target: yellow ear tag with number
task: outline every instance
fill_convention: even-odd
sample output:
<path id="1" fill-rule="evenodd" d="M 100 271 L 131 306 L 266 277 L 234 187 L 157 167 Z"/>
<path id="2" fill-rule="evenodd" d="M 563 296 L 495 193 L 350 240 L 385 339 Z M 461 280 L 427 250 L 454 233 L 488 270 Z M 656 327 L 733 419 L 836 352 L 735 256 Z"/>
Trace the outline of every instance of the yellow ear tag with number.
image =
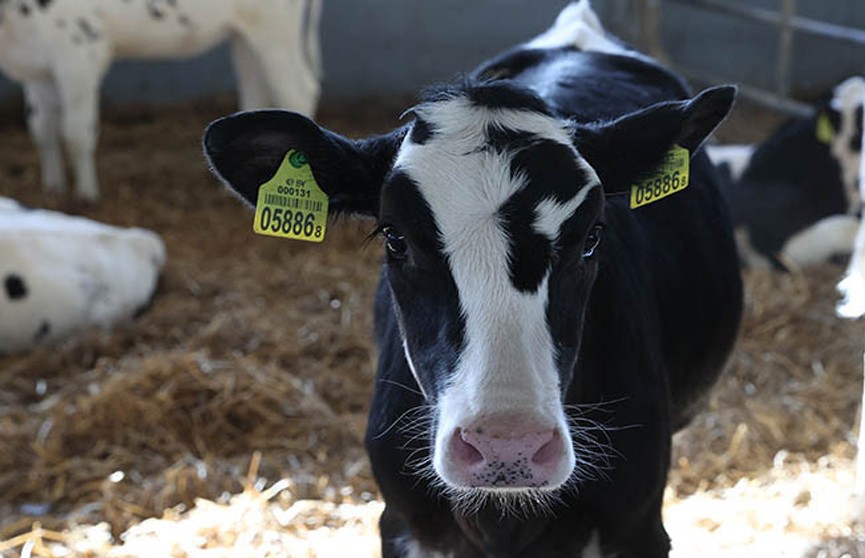
<path id="1" fill-rule="evenodd" d="M 640 180 L 631 186 L 630 201 L 630 208 L 635 209 L 654 202 L 681 191 L 689 185 L 689 172 L 690 154 L 688 150 L 675 144 L 666 155 L 656 172 Z"/>
<path id="2" fill-rule="evenodd" d="M 835 130 L 827 114 L 824 112 L 818 116 L 816 124 L 816 129 L 815 131 L 818 141 L 825 144 L 830 144 L 833 142 L 835 135 Z"/>
<path id="3" fill-rule="evenodd" d="M 294 150 L 289 150 L 273 178 L 263 184 L 259 188 L 253 227 L 255 234 L 315 242 L 322 242 L 325 235 L 329 200 L 327 194 L 320 189 L 316 182 L 305 154 Z"/>

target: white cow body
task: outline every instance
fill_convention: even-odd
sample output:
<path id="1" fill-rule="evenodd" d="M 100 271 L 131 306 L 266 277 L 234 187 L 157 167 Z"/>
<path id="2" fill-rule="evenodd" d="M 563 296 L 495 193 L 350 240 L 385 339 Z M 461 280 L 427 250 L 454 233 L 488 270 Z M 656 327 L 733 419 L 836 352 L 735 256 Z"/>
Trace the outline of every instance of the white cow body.
<path id="1" fill-rule="evenodd" d="M 96 326 L 106 329 L 130 319 L 148 303 L 156 287 L 159 274 L 166 257 L 164 244 L 156 233 L 138 228 L 125 229 L 106 225 L 87 219 L 50 211 L 25 209 L 11 200 L 0 198 L 0 354 L 60 341 L 79 331 Z"/>
<path id="2" fill-rule="evenodd" d="M 66 186 L 61 139 L 75 169 L 77 192 L 82 198 L 97 199 L 99 194 L 94 155 L 98 127 L 99 85 L 113 58 L 177 58 L 197 55 L 226 40 L 231 40 L 242 109 L 278 106 L 309 114 L 315 111 L 320 88 L 317 76 L 320 60 L 317 30 L 321 0 L 14 0 L 0 0 L 0 69 L 23 84 L 28 105 L 28 125 L 40 152 L 43 187 L 50 191 L 62 191 Z"/>

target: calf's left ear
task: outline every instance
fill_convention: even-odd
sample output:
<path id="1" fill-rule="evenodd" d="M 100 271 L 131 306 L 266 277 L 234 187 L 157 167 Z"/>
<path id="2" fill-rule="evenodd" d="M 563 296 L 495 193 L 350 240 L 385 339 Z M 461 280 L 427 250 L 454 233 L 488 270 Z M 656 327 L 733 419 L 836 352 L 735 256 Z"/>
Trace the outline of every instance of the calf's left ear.
<path id="1" fill-rule="evenodd" d="M 574 129 L 574 138 L 578 149 L 598 174 L 607 194 L 627 191 L 635 179 L 655 170 L 673 145 L 680 145 L 693 155 L 727 115 L 733 104 L 737 88 L 730 86 L 722 86 L 706 90 L 690 100 L 659 103 L 607 123 L 595 126 L 582 126 Z"/>
<path id="2" fill-rule="evenodd" d="M 280 110 L 259 110 L 238 113 L 217 120 L 210 124 L 204 134 L 203 147 L 212 170 L 224 183 L 250 205 L 255 206 L 260 186 L 273 177 L 289 150 L 303 151 L 306 155 L 318 186 L 328 195 L 330 208 L 333 212 L 375 216 L 378 211 L 380 189 L 384 178 L 390 167 L 401 137 L 401 130 L 362 140 L 351 140 L 324 128 L 303 115 Z"/>

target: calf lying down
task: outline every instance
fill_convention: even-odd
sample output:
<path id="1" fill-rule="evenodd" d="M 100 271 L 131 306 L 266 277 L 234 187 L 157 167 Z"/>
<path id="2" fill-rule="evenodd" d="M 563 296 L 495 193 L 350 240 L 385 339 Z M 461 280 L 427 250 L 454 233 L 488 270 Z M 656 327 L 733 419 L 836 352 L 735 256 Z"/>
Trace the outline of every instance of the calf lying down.
<path id="1" fill-rule="evenodd" d="M 135 314 L 148 304 L 155 290 L 159 274 L 166 257 L 163 243 L 156 233 L 136 228 L 124 229 L 56 212 L 25 208 L 7 198 L 0 198 L 0 354 L 62 341 L 95 326 L 108 329 L 117 324 L 131 320 Z"/>
<path id="2" fill-rule="evenodd" d="M 746 266 L 784 269 L 822 263 L 834 256 L 845 256 L 852 253 L 861 209 L 860 183 L 859 179 L 863 130 L 863 104 L 865 100 L 865 78 L 854 76 L 839 83 L 824 100 L 816 104 L 812 117 L 791 119 L 760 144 L 755 146 L 711 146 L 707 150 L 714 162 L 726 168 L 729 179 L 729 193 L 741 258 Z"/>
<path id="3" fill-rule="evenodd" d="M 380 523 L 384 557 L 664 557 L 671 547 L 660 516 L 673 432 L 686 423 L 726 362 L 740 319 L 742 293 L 731 223 L 712 165 L 700 146 L 731 108 L 733 88 L 716 88 L 692 97 L 678 76 L 606 35 L 586 0 L 568 6 L 548 32 L 481 65 L 462 81 L 432 91 L 409 111 L 413 121 L 389 133 L 360 140 L 347 139 L 300 115 L 276 110 L 241 113 L 214 122 L 203 140 L 212 168 L 244 201 L 259 207 L 255 227 L 314 236 L 316 220 L 303 212 L 319 187 L 327 194 L 330 211 L 374 217 L 386 251 L 375 307 L 375 337 L 381 353 L 365 444 L 386 505 Z M 311 169 L 316 188 L 307 176 L 299 194 L 293 169 Z"/>

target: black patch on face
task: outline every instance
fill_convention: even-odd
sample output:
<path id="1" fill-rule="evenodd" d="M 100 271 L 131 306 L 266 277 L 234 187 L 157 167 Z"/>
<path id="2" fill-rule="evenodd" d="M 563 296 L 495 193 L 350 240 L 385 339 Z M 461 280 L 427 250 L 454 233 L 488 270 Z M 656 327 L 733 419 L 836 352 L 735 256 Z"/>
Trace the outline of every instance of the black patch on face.
<path id="1" fill-rule="evenodd" d="M 401 170 L 396 170 L 387 181 L 386 185 L 382 189 L 380 222 L 384 224 L 396 226 L 400 232 L 405 235 L 410 245 L 417 250 L 412 250 L 412 257 L 417 258 L 425 258 L 439 255 L 443 250 L 440 234 L 431 211 L 416 182 Z M 426 262 L 420 261 L 414 263 L 422 265 Z"/>
<path id="2" fill-rule="evenodd" d="M 834 134 L 836 134 L 840 131 L 841 127 L 841 114 L 837 111 L 829 107 L 825 112 L 826 116 L 830 123 Z"/>
<path id="3" fill-rule="evenodd" d="M 24 281 L 18 274 L 8 274 L 4 280 L 4 284 L 7 297 L 11 300 L 20 300 L 27 297 L 28 290 Z"/>
<path id="4" fill-rule="evenodd" d="M 37 3 L 40 8 L 44 10 L 46 8 L 51 4 L 52 0 L 37 0 Z"/>
<path id="5" fill-rule="evenodd" d="M 475 106 L 493 109 L 511 109 L 525 111 L 530 111 L 552 116 L 550 109 L 546 103 L 532 91 L 505 80 L 499 81 L 479 81 L 470 78 L 460 83 L 455 83 L 426 90 L 422 103 L 434 103 L 447 101 L 462 97 L 466 97 Z"/>
<path id="6" fill-rule="evenodd" d="M 509 276 L 514 286 L 522 292 L 536 292 L 551 265 L 553 253 L 553 242 L 533 228 L 537 218 L 536 207 L 542 200 L 551 199 L 561 204 L 570 200 L 589 183 L 590 177 L 577 163 L 574 152 L 569 147 L 547 139 L 533 138 L 527 146 L 516 145 L 511 162 L 511 177 L 522 176 L 526 182 L 523 188 L 510 197 L 499 209 L 500 222 L 509 239 Z"/>
<path id="7" fill-rule="evenodd" d="M 863 119 L 863 105 L 858 105 L 854 114 L 854 119 L 853 136 L 851 137 L 849 146 L 852 151 L 856 153 L 860 153 L 862 149 Z"/>
<path id="8" fill-rule="evenodd" d="M 48 321 L 44 321 L 40 324 L 39 328 L 34 335 L 33 341 L 37 343 L 41 342 L 51 331 L 51 326 Z"/>
<path id="9" fill-rule="evenodd" d="M 430 123 L 418 116 L 413 122 L 409 139 L 413 144 L 422 145 L 435 135 L 435 132 Z"/>
<path id="10" fill-rule="evenodd" d="M 22 3 L 19 7 L 20 14 L 25 17 L 29 15 L 31 10 L 27 4 Z"/>
<path id="11" fill-rule="evenodd" d="M 150 15 L 153 19 L 162 19 L 164 16 L 163 12 L 156 7 L 156 6 L 152 4 L 148 4 L 148 11 Z"/>
<path id="12" fill-rule="evenodd" d="M 508 260 L 509 274 L 512 283 L 519 291 L 531 293 L 536 291 L 546 274 L 551 262 L 552 248 L 551 242 L 543 235 L 535 231 L 532 226 L 536 217 L 535 208 L 531 205 L 526 205 L 527 196 L 521 191 L 505 202 L 499 210 L 499 216 L 502 228 L 507 232 L 509 243 L 509 256 Z"/>
<path id="13" fill-rule="evenodd" d="M 529 147 L 540 140 L 538 136 L 530 132 L 490 125 L 485 132 L 486 140 L 484 149 L 491 149 L 500 153 L 505 153 L 514 152 Z"/>
<path id="14" fill-rule="evenodd" d="M 524 89 L 502 81 L 486 83 L 469 88 L 467 92 L 469 100 L 477 106 L 494 109 L 507 109 L 526 110 L 547 115 L 551 115 L 547 104 L 530 90 Z"/>
<path id="15" fill-rule="evenodd" d="M 388 224 L 399 230 L 405 237 L 409 250 L 408 258 L 397 260 L 389 259 L 386 266 L 386 275 L 389 288 L 396 302 L 395 308 L 404 326 L 404 334 L 422 384 L 432 398 L 436 397 L 447 378 L 440 376 L 442 370 L 453 370 L 464 347 L 465 323 L 460 311 L 459 296 L 453 277 L 444 255 L 440 234 L 431 211 L 417 184 L 403 170 L 396 170 L 388 179 L 382 191 L 380 224 Z"/>
<path id="16" fill-rule="evenodd" d="M 576 154 L 571 147 L 551 140 L 540 139 L 532 143 L 529 148 L 517 150 L 511 162 L 511 174 L 515 176 L 521 174 L 527 179 L 526 190 L 537 192 L 544 197 L 551 197 L 561 203 L 571 200 L 591 179 L 589 173 L 577 163 Z"/>

